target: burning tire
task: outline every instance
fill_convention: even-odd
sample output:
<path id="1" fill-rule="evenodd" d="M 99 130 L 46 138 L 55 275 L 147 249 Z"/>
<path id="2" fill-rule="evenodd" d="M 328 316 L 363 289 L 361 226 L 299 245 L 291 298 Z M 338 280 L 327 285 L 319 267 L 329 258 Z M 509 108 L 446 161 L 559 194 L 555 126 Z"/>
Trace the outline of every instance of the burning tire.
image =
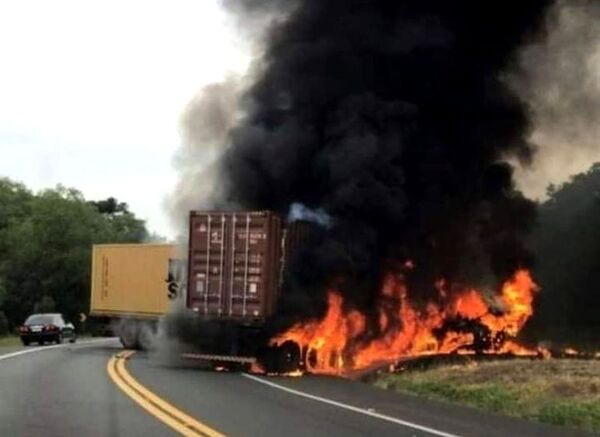
<path id="1" fill-rule="evenodd" d="M 299 370 L 301 361 L 301 351 L 299 346 L 297 343 L 288 340 L 281 345 L 277 349 L 277 358 L 276 362 L 277 368 L 278 373 L 287 373 Z"/>
<path id="2" fill-rule="evenodd" d="M 292 372 L 300 369 L 302 356 L 300 348 L 298 344 L 292 341 L 287 341 L 279 345 L 275 345 L 267 348 L 259 354 L 260 358 L 259 360 L 260 364 L 267 373 L 274 373 L 279 374 Z"/>

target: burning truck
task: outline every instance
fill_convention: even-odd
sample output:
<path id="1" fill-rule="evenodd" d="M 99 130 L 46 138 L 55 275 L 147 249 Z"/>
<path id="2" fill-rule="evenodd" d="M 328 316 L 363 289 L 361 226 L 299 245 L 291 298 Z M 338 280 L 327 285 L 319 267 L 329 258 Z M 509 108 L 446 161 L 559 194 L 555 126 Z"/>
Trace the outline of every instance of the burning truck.
<path id="1" fill-rule="evenodd" d="M 163 245 L 95 246 L 92 281 L 92 315 L 107 316 L 120 322 L 119 334 L 125 347 L 145 347 L 144 331 L 156 332 L 158 319 L 167 312 L 167 300 L 180 294 L 190 317 L 199 323 L 192 342 L 196 350 L 184 354 L 184 358 L 210 361 L 216 366 L 243 366 L 260 372 L 285 373 L 301 371 L 342 375 L 424 355 L 458 353 L 537 355 L 543 351 L 522 347 L 514 339 L 532 313 L 532 304 L 537 288 L 527 269 L 518 270 L 502 284 L 500 292 L 487 296 L 475 288 L 450 289 L 453 285 L 440 278 L 436 283 L 437 297 L 425 304 L 416 302 L 411 296 L 408 278 L 418 267 L 408 259 L 395 274 L 390 273 L 382 279 L 378 304 L 373 309 L 377 316 L 375 326 L 369 323 L 370 315 L 348 305 L 333 283 L 328 292 L 324 312 L 320 317 L 296 323 L 283 330 L 277 328 L 278 302 L 285 297 L 295 263 L 302 263 L 312 239 L 317 238 L 320 225 L 300 220 L 287 221 L 273 211 L 194 211 L 190 213 L 187 268 L 181 270 L 182 260 L 173 258 L 175 247 Z M 153 302 L 162 302 L 154 312 L 145 307 Z"/>
<path id="2" fill-rule="evenodd" d="M 510 83 L 524 46 L 541 41 L 552 0 L 511 1 L 379 0 L 227 1 L 223 4 L 254 33 L 258 57 L 238 89 L 227 82 L 206 89 L 189 116 L 182 162 L 183 172 L 174 200 L 176 211 L 188 211 L 202 205 L 216 211 L 191 213 L 186 305 L 203 324 L 198 356 L 223 362 L 233 357 L 268 372 L 301 369 L 323 373 L 347 373 L 407 357 L 439 353 L 544 353 L 521 346 L 515 339 L 531 315 L 537 287 L 530 272 L 535 265 L 528 238 L 536 220 L 536 204 L 516 189 L 511 162 L 526 165 L 534 159 L 532 108 Z M 284 220 L 293 204 L 304 205 L 313 222 L 301 246 L 288 251 L 288 236 L 295 225 Z M 202 171 L 198 169 L 198 156 L 211 156 Z M 259 22 L 268 23 L 266 30 L 252 27 Z"/>
<path id="3" fill-rule="evenodd" d="M 265 323 L 276 311 L 278 298 L 283 289 L 287 267 L 306 239 L 311 225 L 302 221 L 285 222 L 279 215 L 271 211 L 192 211 L 190 215 L 188 252 L 184 253 L 181 248 L 171 244 L 109 244 L 95 245 L 92 251 L 91 302 L 90 315 L 105 322 L 119 337 L 125 348 L 152 349 L 162 320 L 168 337 L 178 336 L 176 324 L 184 318 L 198 324 L 185 333 L 194 337 L 189 340 L 196 352 L 186 356 L 212 362 L 216 365 L 251 364 L 261 361 L 265 367 L 273 371 L 282 372 L 299 369 L 299 347 L 290 342 L 269 346 L 266 338 Z"/>

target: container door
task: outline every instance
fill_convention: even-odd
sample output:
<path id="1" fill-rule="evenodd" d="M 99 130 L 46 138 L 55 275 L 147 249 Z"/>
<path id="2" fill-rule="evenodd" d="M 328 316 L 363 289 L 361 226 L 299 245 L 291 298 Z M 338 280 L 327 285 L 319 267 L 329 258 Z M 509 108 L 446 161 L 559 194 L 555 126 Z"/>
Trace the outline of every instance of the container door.
<path id="1" fill-rule="evenodd" d="M 188 306 L 200 314 L 238 318 L 259 319 L 268 316 L 277 290 L 280 264 L 280 229 L 279 222 L 271 212 L 213 212 L 207 213 L 193 212 L 190 218 L 190 236 Z"/>
<path id="2" fill-rule="evenodd" d="M 235 236 L 234 241 L 231 245 L 232 251 L 231 255 L 233 274 L 231 280 L 231 296 L 229 310 L 231 316 L 255 320 L 267 318 L 271 313 L 271 304 L 274 300 L 278 285 L 280 258 L 281 236 L 279 219 L 271 211 L 237 213 L 234 217 L 234 223 L 233 228 Z"/>
<path id="3" fill-rule="evenodd" d="M 218 315 L 226 314 L 226 308 L 227 300 L 225 294 L 225 265 L 227 237 L 226 233 L 227 225 L 226 214 L 207 213 L 191 215 L 190 228 L 188 295 L 188 304 L 194 311 L 207 315 Z"/>
<path id="4" fill-rule="evenodd" d="M 266 221 L 264 216 L 250 213 L 238 213 L 232 215 L 231 226 L 231 239 L 229 258 L 229 292 L 228 315 L 232 317 L 256 317 L 260 315 L 260 303 L 263 291 L 262 276 L 262 270 L 266 253 L 263 249 L 264 243 L 268 237 L 265 225 Z"/>

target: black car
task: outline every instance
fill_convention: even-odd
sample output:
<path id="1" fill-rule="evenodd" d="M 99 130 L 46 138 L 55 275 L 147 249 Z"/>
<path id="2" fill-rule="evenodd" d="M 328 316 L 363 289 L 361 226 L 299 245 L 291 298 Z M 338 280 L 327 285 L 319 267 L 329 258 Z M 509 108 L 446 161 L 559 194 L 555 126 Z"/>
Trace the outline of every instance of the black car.
<path id="1" fill-rule="evenodd" d="M 54 342 L 59 345 L 63 340 L 67 339 L 73 344 L 76 339 L 76 335 L 74 327 L 71 323 L 66 323 L 62 315 L 57 313 L 51 314 L 36 314 L 29 316 L 23 325 L 19 330 L 22 343 L 26 346 L 32 342 L 36 342 L 42 345 L 47 342 Z"/>

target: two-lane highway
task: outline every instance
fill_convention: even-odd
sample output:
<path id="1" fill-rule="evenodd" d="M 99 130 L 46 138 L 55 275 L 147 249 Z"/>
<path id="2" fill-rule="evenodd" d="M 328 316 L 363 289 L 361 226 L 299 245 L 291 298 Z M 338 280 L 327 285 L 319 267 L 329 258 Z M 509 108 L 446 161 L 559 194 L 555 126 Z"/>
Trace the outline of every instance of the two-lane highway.
<path id="1" fill-rule="evenodd" d="M 7 358 L 0 357 L 0 436 L 113 436 L 144 435 L 149 436 L 172 435 L 171 431 L 135 405 L 110 382 L 106 373 L 106 363 L 109 357 L 120 350 L 120 344 L 115 340 L 103 340 L 87 343 L 44 347 L 39 352 L 37 348 L 24 348 L 32 352 L 15 356 L 14 352 Z"/>
<path id="2" fill-rule="evenodd" d="M 283 436 L 288 437 L 314 435 L 341 436 L 386 435 L 403 436 L 554 436 L 577 435 L 574 431 L 516 420 L 373 388 L 363 383 L 325 377 L 269 378 L 237 373 L 209 372 L 191 368 L 176 368 L 159 365 L 145 353 L 124 353 L 116 340 L 110 339 L 57 347 L 25 348 L 26 353 L 0 351 L 0 406 L 0 435 L 21 436 L 41 435 L 50 436 L 90 435 L 113 436 L 143 435 L 147 437 L 181 433 L 190 435 Z"/>

